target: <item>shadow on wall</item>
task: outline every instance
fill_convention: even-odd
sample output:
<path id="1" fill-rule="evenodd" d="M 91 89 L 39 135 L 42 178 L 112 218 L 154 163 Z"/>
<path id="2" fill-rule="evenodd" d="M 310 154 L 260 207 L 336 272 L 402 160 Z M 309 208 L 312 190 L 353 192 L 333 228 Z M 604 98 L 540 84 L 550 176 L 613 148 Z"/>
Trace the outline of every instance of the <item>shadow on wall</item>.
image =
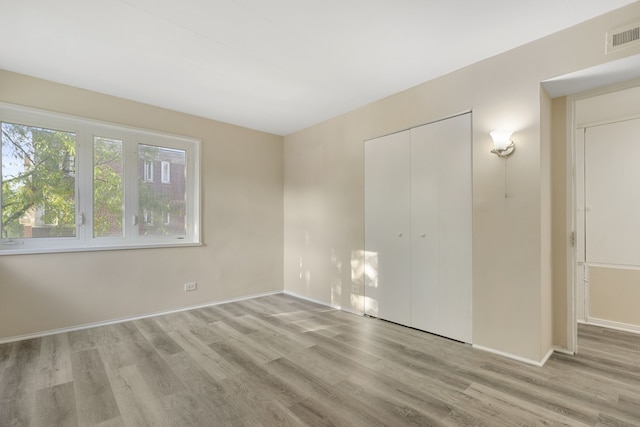
<path id="1" fill-rule="evenodd" d="M 329 275 L 326 279 L 330 285 L 329 305 L 336 308 L 343 309 L 357 313 L 364 313 L 373 316 L 378 316 L 377 290 L 378 286 L 378 253 L 359 249 L 353 250 L 349 255 L 350 271 L 345 269 L 345 258 L 337 250 L 332 248 L 329 253 Z M 314 296 L 314 281 L 322 280 L 313 274 L 314 261 L 318 261 L 318 254 L 313 252 L 314 247 L 311 243 L 311 234 L 307 229 L 304 234 L 301 250 L 297 257 L 298 268 L 297 277 L 305 295 Z M 320 261 L 324 266 L 327 258 L 323 257 Z"/>

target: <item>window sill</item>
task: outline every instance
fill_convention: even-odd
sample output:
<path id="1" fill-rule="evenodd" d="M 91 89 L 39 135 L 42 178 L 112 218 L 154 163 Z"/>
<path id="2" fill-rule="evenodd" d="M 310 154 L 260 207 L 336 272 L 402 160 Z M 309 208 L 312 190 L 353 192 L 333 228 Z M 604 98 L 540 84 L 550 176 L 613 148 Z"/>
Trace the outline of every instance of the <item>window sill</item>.
<path id="1" fill-rule="evenodd" d="M 130 245 L 115 245 L 60 247 L 55 248 L 37 247 L 26 248 L 20 244 L 10 245 L 4 245 L 0 244 L 0 256 L 7 255 L 51 254 L 58 253 L 92 252 L 101 251 L 109 251 L 139 249 L 154 249 L 167 248 L 190 247 L 195 247 L 204 246 L 203 242 L 194 242 L 172 243 L 169 242 L 165 243 L 142 244 Z"/>

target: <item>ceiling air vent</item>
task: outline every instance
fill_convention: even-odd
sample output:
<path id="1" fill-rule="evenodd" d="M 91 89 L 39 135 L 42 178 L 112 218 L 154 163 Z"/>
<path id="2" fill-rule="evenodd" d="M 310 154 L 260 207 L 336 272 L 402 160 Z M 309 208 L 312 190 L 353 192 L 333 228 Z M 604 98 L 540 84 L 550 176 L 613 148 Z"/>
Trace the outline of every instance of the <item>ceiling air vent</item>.
<path id="1" fill-rule="evenodd" d="M 607 32 L 607 42 L 606 51 L 610 52 L 634 45 L 640 44 L 640 24 L 635 24 Z"/>

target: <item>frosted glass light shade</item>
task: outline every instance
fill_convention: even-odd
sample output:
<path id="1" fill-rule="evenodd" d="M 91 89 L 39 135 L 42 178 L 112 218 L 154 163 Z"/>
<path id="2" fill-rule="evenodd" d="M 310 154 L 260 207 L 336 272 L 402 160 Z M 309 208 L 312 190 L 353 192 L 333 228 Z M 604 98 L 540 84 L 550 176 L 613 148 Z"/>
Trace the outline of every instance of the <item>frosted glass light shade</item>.
<path id="1" fill-rule="evenodd" d="M 499 151 L 503 151 L 507 149 L 507 148 L 511 142 L 510 137 L 511 139 L 512 131 L 498 130 L 500 131 L 494 131 L 490 132 L 490 135 L 493 140 L 495 150 Z"/>

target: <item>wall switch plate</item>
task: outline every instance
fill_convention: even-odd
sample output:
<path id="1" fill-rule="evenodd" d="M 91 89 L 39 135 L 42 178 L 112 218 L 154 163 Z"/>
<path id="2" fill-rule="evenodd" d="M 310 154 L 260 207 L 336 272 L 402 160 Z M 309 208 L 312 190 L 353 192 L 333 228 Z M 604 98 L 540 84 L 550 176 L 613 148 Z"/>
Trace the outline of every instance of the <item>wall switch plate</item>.
<path id="1" fill-rule="evenodd" d="M 197 283 L 195 282 L 189 282 L 191 283 L 186 283 L 184 284 L 184 288 L 185 292 L 190 291 L 195 291 L 197 288 Z"/>

